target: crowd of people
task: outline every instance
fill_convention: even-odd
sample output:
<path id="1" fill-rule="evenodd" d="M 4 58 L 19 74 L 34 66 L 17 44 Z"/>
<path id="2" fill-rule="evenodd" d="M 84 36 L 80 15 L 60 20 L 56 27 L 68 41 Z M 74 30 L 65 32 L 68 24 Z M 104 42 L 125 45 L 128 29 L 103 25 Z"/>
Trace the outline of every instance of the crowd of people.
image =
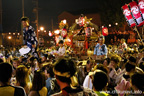
<path id="1" fill-rule="evenodd" d="M 90 58 L 83 60 L 79 59 L 81 58 L 72 57 L 72 55 L 67 56 L 66 52 L 68 49 L 64 45 L 62 40 L 59 41 L 59 47 L 54 49 L 58 51 L 51 52 L 47 49 L 40 49 L 38 46 L 39 51 L 38 52 L 38 58 L 34 55 L 30 54 L 26 54 L 26 56 L 21 56 L 18 50 L 14 49 L 7 53 L 6 52 L 7 49 L 1 47 L 0 50 L 0 96 L 51 96 L 49 95 L 56 96 L 113 96 L 123 96 L 127 95 L 134 96 L 143 96 L 144 86 L 144 56 L 143 51 L 144 53 L 144 47 L 142 42 L 138 42 L 137 44 L 133 44 L 133 46 L 128 46 L 123 38 L 121 41 L 121 46 L 120 47 L 109 45 L 108 47 L 104 42 L 105 40 L 102 35 L 99 40 L 94 49 L 94 56 L 101 56 L 101 62 L 97 62 L 97 60 Z M 78 61 L 82 61 L 81 63 Z"/>
<path id="2" fill-rule="evenodd" d="M 100 36 L 94 48 L 91 49 L 92 55 L 84 54 L 89 57 L 83 60 L 81 55 L 77 55 L 78 52 L 74 52 L 74 50 L 68 46 L 66 47 L 63 40 L 58 41 L 60 45 L 49 48 L 45 48 L 44 45 L 38 45 L 37 39 L 32 27 L 29 24 L 27 18 L 22 18 L 22 23 L 24 27 L 24 44 L 23 49 L 28 47 L 32 50 L 25 54 L 21 54 L 18 48 L 6 48 L 3 46 L 0 47 L 0 96 L 143 96 L 144 88 L 144 46 L 142 40 L 138 40 L 137 44 L 132 44 L 131 46 L 127 45 L 125 39 L 121 39 L 121 43 L 118 45 L 108 45 L 104 44 L 105 40 L 104 36 Z M 100 58 L 98 60 L 95 58 Z"/>

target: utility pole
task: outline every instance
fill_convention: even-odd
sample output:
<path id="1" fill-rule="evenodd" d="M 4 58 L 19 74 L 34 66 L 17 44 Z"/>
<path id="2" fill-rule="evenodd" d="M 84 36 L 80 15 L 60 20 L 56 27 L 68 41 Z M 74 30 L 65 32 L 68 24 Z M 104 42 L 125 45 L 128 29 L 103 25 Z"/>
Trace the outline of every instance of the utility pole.
<path id="1" fill-rule="evenodd" d="M 36 0 L 36 10 L 37 8 L 36 15 L 36 19 L 37 23 L 36 21 L 37 31 L 37 40 L 39 38 L 38 27 L 39 29 L 38 20 L 39 22 L 38 15 L 38 8 L 39 10 L 38 5 L 38 0 Z"/>
<path id="2" fill-rule="evenodd" d="M 39 22 L 38 24 L 39 20 L 39 14 L 38 16 L 39 13 L 38 0 L 33 0 L 34 5 L 35 7 L 33 9 L 33 13 L 35 13 L 35 15 L 36 19 L 34 23 L 35 23 L 37 28 L 36 29 L 37 38 L 39 38 L 39 33 L 38 32 L 39 26 Z"/>
<path id="3" fill-rule="evenodd" d="M 53 19 L 51 20 L 52 26 L 52 33 L 53 31 Z"/>
<path id="4" fill-rule="evenodd" d="M 22 0 L 22 17 L 24 17 L 24 0 Z"/>
<path id="5" fill-rule="evenodd" d="M 24 0 L 22 0 L 22 17 L 26 16 L 25 15 L 24 12 L 25 14 L 24 9 Z M 22 38 L 21 39 L 22 41 L 21 41 L 23 45 L 23 28 L 22 23 L 21 25 L 21 33 L 22 37 L 21 35 Z"/>
<path id="6" fill-rule="evenodd" d="M 4 44 L 3 43 L 2 30 L 2 0 L 0 0 L 0 45 Z"/>

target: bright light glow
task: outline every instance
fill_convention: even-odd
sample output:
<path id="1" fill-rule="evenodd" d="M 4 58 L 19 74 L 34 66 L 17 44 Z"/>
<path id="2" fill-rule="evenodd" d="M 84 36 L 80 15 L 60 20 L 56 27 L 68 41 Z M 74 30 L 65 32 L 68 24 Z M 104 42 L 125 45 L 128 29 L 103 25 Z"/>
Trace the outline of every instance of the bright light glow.
<path id="1" fill-rule="evenodd" d="M 11 33 L 12 32 L 9 32 L 9 36 Z"/>
<path id="2" fill-rule="evenodd" d="M 8 36 L 8 39 L 12 39 L 12 37 L 10 36 Z"/>
<path id="3" fill-rule="evenodd" d="M 51 37 L 52 36 L 52 32 L 50 30 L 49 32 L 49 36 Z"/>
<path id="4" fill-rule="evenodd" d="M 44 31 L 44 27 L 40 27 L 40 30 L 43 31 Z"/>
<path id="5" fill-rule="evenodd" d="M 17 34 L 20 35 L 20 33 Z"/>
<path id="6" fill-rule="evenodd" d="M 118 23 L 115 23 L 115 25 L 118 25 Z"/>
<path id="7" fill-rule="evenodd" d="M 12 34 L 15 35 L 15 33 Z"/>
<path id="8" fill-rule="evenodd" d="M 101 27 L 104 28 L 104 26 Z"/>
<path id="9" fill-rule="evenodd" d="M 68 22 L 64 19 L 63 22 L 65 24 Z"/>
<path id="10" fill-rule="evenodd" d="M 111 24 L 109 24 L 109 27 L 111 27 Z"/>
<path id="11" fill-rule="evenodd" d="M 68 39 L 67 38 L 68 42 L 72 42 L 70 41 L 72 40 Z"/>
<path id="12" fill-rule="evenodd" d="M 75 19 L 76 24 L 80 23 L 79 22 L 79 20 L 77 19 Z"/>
<path id="13" fill-rule="evenodd" d="M 61 32 L 59 30 L 55 30 L 54 32 L 55 34 L 59 34 Z"/>
<path id="14" fill-rule="evenodd" d="M 46 33 L 46 30 L 43 31 Z"/>

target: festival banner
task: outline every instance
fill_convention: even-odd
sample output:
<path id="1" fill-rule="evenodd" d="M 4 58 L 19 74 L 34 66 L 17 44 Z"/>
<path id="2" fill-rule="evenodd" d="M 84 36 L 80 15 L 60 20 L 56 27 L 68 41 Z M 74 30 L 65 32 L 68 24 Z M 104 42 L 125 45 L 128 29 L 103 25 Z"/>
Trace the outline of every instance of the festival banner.
<path id="1" fill-rule="evenodd" d="M 144 0 L 139 0 L 138 4 L 140 11 L 142 15 L 143 20 L 144 18 Z"/>
<path id="2" fill-rule="evenodd" d="M 134 20 L 135 20 L 138 27 L 143 25 L 144 24 L 144 20 L 143 22 L 140 11 L 138 6 L 136 2 L 134 1 L 133 1 L 129 3 L 130 8 L 132 16 L 133 16 Z"/>
<path id="3" fill-rule="evenodd" d="M 131 14 L 131 10 L 130 12 L 128 5 L 123 5 L 125 6 L 122 6 L 123 13 L 126 19 L 126 21 L 127 21 L 129 26 L 132 27 L 136 26 L 135 22 Z"/>

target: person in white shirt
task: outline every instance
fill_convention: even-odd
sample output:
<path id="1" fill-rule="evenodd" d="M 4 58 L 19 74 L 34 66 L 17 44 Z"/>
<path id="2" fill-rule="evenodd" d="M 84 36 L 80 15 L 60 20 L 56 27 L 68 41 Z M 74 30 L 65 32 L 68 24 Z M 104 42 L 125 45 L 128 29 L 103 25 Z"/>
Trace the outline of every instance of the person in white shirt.
<path id="1" fill-rule="evenodd" d="M 66 51 L 65 46 L 62 44 L 64 44 L 63 40 L 60 40 L 59 43 L 58 56 L 64 56 Z"/>
<path id="2" fill-rule="evenodd" d="M 126 45 L 125 39 L 121 39 L 122 46 L 122 50 L 127 49 L 127 43 Z"/>

